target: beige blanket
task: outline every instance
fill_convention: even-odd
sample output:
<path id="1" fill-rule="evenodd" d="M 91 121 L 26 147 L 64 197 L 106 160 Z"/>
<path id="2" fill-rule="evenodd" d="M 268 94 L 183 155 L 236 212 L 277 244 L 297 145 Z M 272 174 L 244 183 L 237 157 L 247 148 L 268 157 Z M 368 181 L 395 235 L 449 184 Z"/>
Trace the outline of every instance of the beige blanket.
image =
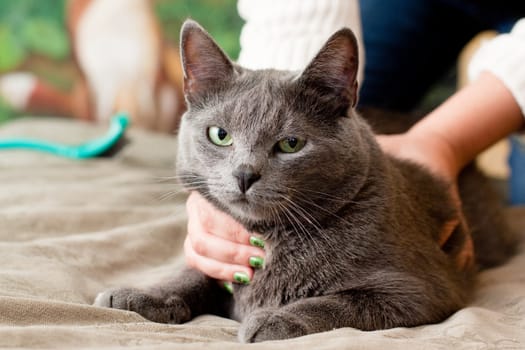
<path id="1" fill-rule="evenodd" d="M 130 134 L 131 143 L 114 158 L 79 161 L 74 161 L 43 154 L 24 151 L 0 151 L 0 347 L 12 348 L 161 349 L 235 349 L 249 347 L 236 342 L 237 322 L 212 316 L 202 316 L 185 325 L 166 325 L 149 322 L 135 313 L 94 307 L 90 305 L 98 292 L 113 286 L 147 284 L 169 274 L 182 262 L 181 247 L 185 233 L 186 218 L 184 205 L 185 195 L 172 179 L 176 146 L 175 138 L 134 131 Z M 475 349 L 525 349 L 525 246 L 520 246 L 520 253 L 504 266 L 482 273 L 475 297 L 469 307 L 459 311 L 442 323 L 409 329 L 402 328 L 373 332 L 364 332 L 347 328 L 290 340 L 258 344 L 250 347 L 258 349 Z M 76 122 L 55 119 L 27 119 L 0 126 L 0 138 L 23 135 L 73 143 L 101 134 L 102 130 Z M 525 236 L 525 209 L 513 209 L 508 212 L 513 225 Z"/>

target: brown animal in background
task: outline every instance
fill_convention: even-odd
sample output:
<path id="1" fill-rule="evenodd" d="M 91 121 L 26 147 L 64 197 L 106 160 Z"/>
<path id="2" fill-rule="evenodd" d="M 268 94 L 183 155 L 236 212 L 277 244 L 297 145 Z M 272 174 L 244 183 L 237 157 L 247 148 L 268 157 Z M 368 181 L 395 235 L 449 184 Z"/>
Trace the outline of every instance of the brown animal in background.
<path id="1" fill-rule="evenodd" d="M 133 125 L 152 130 L 171 132 L 176 131 L 181 115 L 185 109 L 182 91 L 182 73 L 178 51 L 164 42 L 158 23 L 148 0 L 70 0 L 67 5 L 67 26 L 70 37 L 74 60 L 80 74 L 71 92 L 64 92 L 59 90 L 29 73 L 13 73 L 0 77 L 0 95 L 13 107 L 21 111 L 39 114 L 52 114 L 105 123 L 116 111 L 124 111 L 130 114 Z"/>

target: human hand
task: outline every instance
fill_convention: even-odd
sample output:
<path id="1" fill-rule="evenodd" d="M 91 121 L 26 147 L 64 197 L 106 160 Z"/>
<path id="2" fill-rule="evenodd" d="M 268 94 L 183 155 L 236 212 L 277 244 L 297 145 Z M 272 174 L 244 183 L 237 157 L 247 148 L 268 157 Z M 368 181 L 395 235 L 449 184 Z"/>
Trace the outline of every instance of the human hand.
<path id="1" fill-rule="evenodd" d="M 394 157 L 402 159 L 407 159 L 424 167 L 450 184 L 450 195 L 453 202 L 456 207 L 456 217 L 444 224 L 438 242 L 442 248 L 460 224 L 463 226 L 462 232 L 469 232 L 466 223 L 461 207 L 461 202 L 457 186 L 457 176 L 460 170 L 460 166 L 456 159 L 452 149 L 447 143 L 434 135 L 424 135 L 424 137 L 413 133 L 408 132 L 404 134 L 392 135 L 380 135 L 376 137 L 383 151 Z M 465 238 L 464 246 L 461 252 L 456 259 L 456 266 L 461 269 L 468 269 L 473 262 L 473 245 L 470 235 Z"/>
<path id="2" fill-rule="evenodd" d="M 265 254 L 263 249 L 254 245 L 263 245 L 264 243 L 246 231 L 244 227 L 229 216 L 217 209 L 196 192 L 191 192 L 186 204 L 188 216 L 188 233 L 184 245 L 184 249 L 187 265 L 196 268 L 210 277 L 228 282 L 249 283 L 253 276 L 253 268 L 261 267 Z"/>
<path id="3" fill-rule="evenodd" d="M 455 183 L 458 174 L 461 169 L 457 161 L 453 150 L 449 144 L 437 135 L 421 135 L 409 131 L 403 134 L 389 135 L 378 135 L 377 140 L 384 152 L 394 157 L 402 159 L 406 159 L 423 166 L 434 174 L 440 177 L 450 183 Z"/>

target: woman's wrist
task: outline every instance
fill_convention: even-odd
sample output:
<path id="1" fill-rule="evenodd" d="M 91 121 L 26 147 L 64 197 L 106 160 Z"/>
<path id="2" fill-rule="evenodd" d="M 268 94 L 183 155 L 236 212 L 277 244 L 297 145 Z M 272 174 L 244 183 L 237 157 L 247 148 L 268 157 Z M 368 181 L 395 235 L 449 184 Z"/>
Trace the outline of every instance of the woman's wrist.
<path id="1" fill-rule="evenodd" d="M 464 166 L 462 153 L 451 141 L 446 134 L 440 131 L 429 128 L 419 128 L 417 124 L 405 134 L 409 141 L 410 147 L 418 148 L 422 157 L 421 162 L 435 173 L 444 177 L 448 180 L 454 180 Z"/>
<path id="2" fill-rule="evenodd" d="M 494 143 L 520 128 L 523 124 L 523 116 L 519 107 L 512 94 L 499 79 L 490 73 L 484 72 L 477 80 L 455 94 L 418 123 L 407 133 L 410 137 L 418 140 L 424 145 L 433 144 L 438 148 L 449 167 L 449 171 L 456 174 L 480 153 Z"/>

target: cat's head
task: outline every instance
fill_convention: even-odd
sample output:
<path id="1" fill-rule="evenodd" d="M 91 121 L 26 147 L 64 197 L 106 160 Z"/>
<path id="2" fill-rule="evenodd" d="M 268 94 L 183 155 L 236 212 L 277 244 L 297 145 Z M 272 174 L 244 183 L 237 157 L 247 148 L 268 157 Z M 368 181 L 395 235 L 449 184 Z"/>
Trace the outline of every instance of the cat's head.
<path id="1" fill-rule="evenodd" d="M 357 81 L 358 56 L 356 39 L 350 29 L 343 29 L 333 34 L 309 65 L 301 73 L 271 70 L 252 71 L 241 67 L 232 62 L 207 33 L 196 22 L 188 21 L 183 26 L 181 36 L 181 54 L 184 72 L 185 86 L 184 90 L 188 107 L 180 127 L 177 171 L 182 183 L 188 188 L 195 189 L 218 206 L 246 224 L 290 221 L 292 217 L 315 217 L 353 195 L 363 184 L 370 165 L 367 148 L 371 137 L 368 127 L 352 111 L 357 99 Z"/>

